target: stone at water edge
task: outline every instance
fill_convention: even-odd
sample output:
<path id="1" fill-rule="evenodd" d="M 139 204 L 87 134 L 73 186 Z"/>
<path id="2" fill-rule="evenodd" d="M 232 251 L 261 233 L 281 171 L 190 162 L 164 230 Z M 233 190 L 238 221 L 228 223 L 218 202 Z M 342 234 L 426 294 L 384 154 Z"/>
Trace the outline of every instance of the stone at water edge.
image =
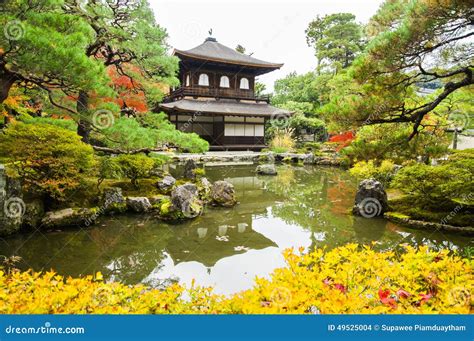
<path id="1" fill-rule="evenodd" d="M 0 165 L 0 236 L 7 235 L 17 232 L 21 227 L 23 221 L 23 217 L 26 209 L 23 199 L 23 195 L 20 182 L 16 179 L 9 178 L 6 174 L 4 165 Z"/>
<path id="2" fill-rule="evenodd" d="M 277 175 L 277 171 L 275 165 L 273 164 L 262 164 L 264 165 L 259 165 L 256 170 L 257 174 L 264 175 Z"/>
<path id="3" fill-rule="evenodd" d="M 35 199 L 26 203 L 26 207 L 25 212 L 23 219 L 22 225 L 26 227 L 32 228 L 36 228 L 40 226 L 41 221 L 45 214 L 45 210 L 43 201 L 39 199 Z"/>
<path id="4" fill-rule="evenodd" d="M 150 211 L 152 207 L 147 197 L 127 197 L 126 202 L 128 208 L 132 211 L 138 213 L 144 213 Z"/>
<path id="5" fill-rule="evenodd" d="M 125 199 L 123 195 L 122 190 L 120 187 L 106 187 L 108 188 L 104 188 L 102 193 L 101 200 L 100 202 L 102 206 L 109 206 L 113 204 L 121 204 L 125 203 Z"/>
<path id="6" fill-rule="evenodd" d="M 195 169 L 199 168 L 198 167 L 193 159 L 187 159 L 184 166 L 184 178 L 188 179 L 193 180 L 196 178 Z"/>
<path id="7" fill-rule="evenodd" d="M 237 203 L 234 187 L 230 182 L 224 181 L 216 181 L 211 188 L 211 201 L 214 206 L 232 207 Z"/>
<path id="8" fill-rule="evenodd" d="M 366 179 L 361 181 L 358 188 L 355 199 L 355 204 L 352 211 L 354 215 L 361 216 L 367 218 L 372 218 L 382 216 L 388 209 L 388 198 L 382 183 L 374 179 Z"/>
<path id="9" fill-rule="evenodd" d="M 173 189 L 171 193 L 171 197 L 172 211 L 179 217 L 190 218 L 194 218 L 198 216 L 202 213 L 203 208 L 203 204 L 199 197 L 199 192 L 197 186 L 191 183 L 186 183 Z"/>
<path id="10" fill-rule="evenodd" d="M 173 177 L 169 175 L 167 175 L 161 180 L 156 183 L 156 187 L 161 191 L 166 192 L 170 190 L 175 184 L 176 183 L 176 179 Z"/>
<path id="11" fill-rule="evenodd" d="M 204 177 L 200 179 L 199 186 L 200 196 L 203 201 L 207 203 L 210 199 L 210 196 L 212 184 L 211 183 L 207 178 Z"/>
<path id="12" fill-rule="evenodd" d="M 47 212 L 41 222 L 41 229 L 47 229 L 72 226 L 90 225 L 94 223 L 97 214 L 96 210 L 92 209 L 85 208 L 79 209 L 67 208 L 60 210 Z"/>

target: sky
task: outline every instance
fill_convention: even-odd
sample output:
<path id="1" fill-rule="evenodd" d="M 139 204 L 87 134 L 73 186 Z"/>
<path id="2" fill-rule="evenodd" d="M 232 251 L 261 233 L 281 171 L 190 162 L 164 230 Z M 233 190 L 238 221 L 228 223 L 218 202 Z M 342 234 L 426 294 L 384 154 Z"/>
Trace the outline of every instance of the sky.
<path id="1" fill-rule="evenodd" d="M 357 22 L 366 23 L 377 10 L 383 0 L 277 0 L 193 0 L 149 0 L 154 11 L 158 23 L 168 31 L 169 37 L 168 43 L 174 48 L 185 50 L 190 49 L 200 44 L 209 36 L 208 32 L 212 28 L 214 37 L 222 44 L 234 48 L 239 44 L 245 47 L 248 53 L 253 53 L 253 57 L 267 61 L 285 64 L 281 69 L 259 77 L 258 80 L 266 85 L 268 91 L 272 91 L 274 82 L 292 72 L 303 73 L 314 70 L 316 63 L 313 49 L 306 44 L 305 30 L 310 22 L 318 15 L 323 15 L 344 12 L 349 12 L 355 14 Z"/>

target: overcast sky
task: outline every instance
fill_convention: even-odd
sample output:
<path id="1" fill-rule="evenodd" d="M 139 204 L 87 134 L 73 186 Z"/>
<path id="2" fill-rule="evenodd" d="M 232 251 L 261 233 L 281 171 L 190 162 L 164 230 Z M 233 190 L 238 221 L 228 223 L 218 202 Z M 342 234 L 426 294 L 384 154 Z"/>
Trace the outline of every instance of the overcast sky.
<path id="1" fill-rule="evenodd" d="M 349 12 L 355 14 L 358 21 L 365 24 L 384 0 L 298 0 L 294 1 L 268 0 L 149 0 L 154 11 L 159 24 L 167 29 L 170 37 L 169 42 L 172 47 L 185 50 L 201 44 L 208 35 L 209 29 L 213 28 L 213 35 L 220 43 L 233 48 L 239 43 L 243 46 L 258 59 L 285 64 L 281 69 L 259 77 L 259 80 L 267 85 L 267 89 L 272 90 L 274 81 L 285 76 L 292 71 L 303 73 L 313 70 L 316 65 L 313 49 L 307 46 L 304 32 L 309 22 L 317 16 L 342 12 Z"/>

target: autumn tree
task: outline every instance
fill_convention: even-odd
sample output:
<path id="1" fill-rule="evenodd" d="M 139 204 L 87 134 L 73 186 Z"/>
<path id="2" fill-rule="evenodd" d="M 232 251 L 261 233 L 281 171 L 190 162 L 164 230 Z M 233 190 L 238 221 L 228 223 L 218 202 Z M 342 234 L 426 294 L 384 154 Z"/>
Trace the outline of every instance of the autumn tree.
<path id="1" fill-rule="evenodd" d="M 178 59 L 168 55 L 167 34 L 155 21 L 154 15 L 146 0 L 112 0 L 83 2 L 79 0 L 67 0 L 64 6 L 64 12 L 80 17 L 88 23 L 95 33 L 94 39 L 84 50 L 85 56 L 100 62 L 106 67 L 113 67 L 118 75 L 128 78 L 135 91 L 146 94 L 146 100 L 152 102 L 161 99 L 163 93 L 156 83 L 164 83 L 170 85 L 176 85 L 178 81 L 175 76 L 178 66 Z M 80 91 L 77 100 L 77 111 L 81 114 L 78 126 L 78 133 L 84 141 L 88 141 L 91 128 L 90 105 L 91 93 L 85 89 Z M 127 108 L 127 103 L 123 100 L 122 109 Z M 136 67 L 126 67 L 131 64 Z"/>
<path id="2" fill-rule="evenodd" d="M 54 90 L 59 90 L 68 94 L 76 92 L 80 89 L 104 95 L 108 93 L 108 81 L 103 64 L 97 60 L 88 58 L 83 52 L 94 40 L 94 31 L 84 19 L 72 13 L 63 13 L 62 8 L 64 2 L 60 0 L 29 1 L 21 0 L 6 0 L 1 4 L 0 19 L 2 30 L 0 37 L 0 105 L 6 100 L 14 83 L 23 87 L 36 86 L 48 92 L 50 99 L 54 102 L 51 95 Z"/>
<path id="3" fill-rule="evenodd" d="M 328 68 L 337 71 L 342 68 L 347 68 L 362 50 L 364 46 L 363 33 L 363 28 L 355 20 L 355 16 L 350 13 L 338 13 L 321 17 L 317 16 L 308 26 L 305 32 L 308 45 L 313 47 L 318 61 L 317 71 L 319 72 L 323 69 Z"/>
<path id="4" fill-rule="evenodd" d="M 357 125 L 366 124 L 409 122 L 414 129 L 408 138 L 412 139 L 419 131 L 431 125 L 426 119 L 429 113 L 434 114 L 442 108 L 441 104 L 451 97 L 453 93 L 467 88 L 472 89 L 473 79 L 473 63 L 474 51 L 471 38 L 474 34 L 473 10 L 472 1 L 450 0 L 446 1 L 428 0 L 390 0 L 385 2 L 369 23 L 368 30 L 371 40 L 364 54 L 357 59 L 347 74 L 338 80 L 340 86 L 336 86 L 329 106 L 326 111 L 331 112 L 333 120 L 352 122 Z M 433 96 L 418 96 L 417 87 L 439 81 L 443 87 Z"/>

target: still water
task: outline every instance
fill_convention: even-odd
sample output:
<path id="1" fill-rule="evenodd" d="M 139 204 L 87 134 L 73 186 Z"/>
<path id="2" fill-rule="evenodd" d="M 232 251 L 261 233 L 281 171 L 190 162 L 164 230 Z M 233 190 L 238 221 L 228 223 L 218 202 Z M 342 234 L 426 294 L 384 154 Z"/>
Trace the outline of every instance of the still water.
<path id="1" fill-rule="evenodd" d="M 139 283 L 160 287 L 174 280 L 190 286 L 194 278 L 196 285 L 214 285 L 217 293 L 233 293 L 250 287 L 256 276 L 267 276 L 275 268 L 284 266 L 282 251 L 287 248 L 303 247 L 306 251 L 323 246 L 331 248 L 351 242 L 363 244 L 373 244 L 376 249 L 383 250 L 395 248 L 404 243 L 415 245 L 427 244 L 435 248 L 461 249 L 471 243 L 468 237 L 405 228 L 382 219 L 367 219 L 354 217 L 348 213 L 352 207 L 356 188 L 356 181 L 346 172 L 337 168 L 299 167 L 281 165 L 277 177 L 255 176 L 255 166 L 214 167 L 206 169 L 209 180 L 224 179 L 233 183 L 240 203 L 233 209 L 207 208 L 204 215 L 194 220 L 176 225 L 170 225 L 144 215 L 132 215 L 100 218 L 97 224 L 91 228 L 44 233 L 39 232 L 0 239 L 0 255 L 16 255 L 22 257 L 21 267 L 42 270 L 53 269 L 61 274 L 74 276 L 94 273 L 100 270 L 108 280 L 130 284 Z"/>

